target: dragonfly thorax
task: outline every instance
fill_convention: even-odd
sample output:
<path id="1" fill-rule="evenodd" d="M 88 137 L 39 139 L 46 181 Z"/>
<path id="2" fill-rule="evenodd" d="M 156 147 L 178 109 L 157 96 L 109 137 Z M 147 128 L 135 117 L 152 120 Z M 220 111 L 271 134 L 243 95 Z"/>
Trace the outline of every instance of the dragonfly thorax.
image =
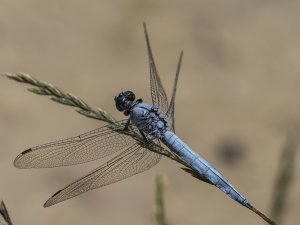
<path id="1" fill-rule="evenodd" d="M 161 113 L 157 107 L 142 102 L 142 100 L 140 99 L 135 100 L 135 94 L 131 91 L 120 92 L 115 98 L 116 107 L 119 111 L 123 112 L 126 116 L 130 115 L 130 119 L 132 123 L 136 126 L 142 131 L 152 136 L 159 138 L 163 136 L 163 134 L 167 128 L 167 121 L 165 117 Z"/>
<path id="2" fill-rule="evenodd" d="M 134 105 L 130 111 L 130 119 L 132 123 L 136 126 L 142 131 L 154 137 L 161 138 L 163 137 L 163 135 L 168 128 L 167 121 L 164 115 L 162 114 L 161 113 L 157 107 L 144 103 L 138 103 Z"/>

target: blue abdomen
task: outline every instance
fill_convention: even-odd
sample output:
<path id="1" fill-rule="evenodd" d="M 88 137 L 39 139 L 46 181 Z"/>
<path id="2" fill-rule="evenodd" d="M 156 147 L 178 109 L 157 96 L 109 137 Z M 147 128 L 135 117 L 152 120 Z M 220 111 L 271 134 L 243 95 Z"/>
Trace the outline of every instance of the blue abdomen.
<path id="1" fill-rule="evenodd" d="M 244 198 L 223 175 L 214 168 L 213 168 L 211 164 L 206 161 L 205 159 L 195 152 L 188 146 L 178 137 L 174 133 L 170 131 L 166 131 L 161 139 L 166 146 L 175 153 L 205 180 L 208 180 L 209 182 L 217 187 L 232 198 L 248 208 L 251 206 L 247 199 Z"/>

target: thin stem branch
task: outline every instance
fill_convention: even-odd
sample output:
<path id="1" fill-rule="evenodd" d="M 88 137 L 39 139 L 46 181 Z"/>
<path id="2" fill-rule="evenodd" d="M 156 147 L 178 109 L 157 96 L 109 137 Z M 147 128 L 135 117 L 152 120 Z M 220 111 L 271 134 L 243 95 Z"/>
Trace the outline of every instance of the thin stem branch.
<path id="1" fill-rule="evenodd" d="M 275 182 L 274 187 L 273 193 L 271 213 L 271 217 L 278 221 L 280 223 L 283 219 L 284 214 L 286 209 L 288 196 L 294 177 L 295 166 L 296 164 L 295 162 L 296 156 L 299 150 L 299 142 L 298 138 L 299 132 L 299 127 L 293 127 L 288 130 L 287 134 L 287 138 L 282 150 Z"/>
<path id="2" fill-rule="evenodd" d="M 47 82 L 40 81 L 34 78 L 27 74 L 23 73 L 19 73 L 13 74 L 9 73 L 0 74 L 7 77 L 18 82 L 29 84 L 35 87 L 27 89 L 36 94 L 40 95 L 44 95 L 51 96 L 51 99 L 56 102 L 78 108 L 76 111 L 79 113 L 91 118 L 98 119 L 110 123 L 115 123 L 116 121 L 112 116 L 103 110 L 99 109 L 95 109 L 90 106 L 81 99 L 76 96 L 72 94 L 63 92 L 55 86 Z"/>
<path id="3" fill-rule="evenodd" d="M 156 201 L 156 208 L 155 212 L 156 220 L 158 225 L 168 225 L 167 221 L 166 220 L 165 210 L 164 201 L 164 181 L 162 176 L 160 175 L 159 174 L 156 178 L 156 195 L 155 193 Z"/>

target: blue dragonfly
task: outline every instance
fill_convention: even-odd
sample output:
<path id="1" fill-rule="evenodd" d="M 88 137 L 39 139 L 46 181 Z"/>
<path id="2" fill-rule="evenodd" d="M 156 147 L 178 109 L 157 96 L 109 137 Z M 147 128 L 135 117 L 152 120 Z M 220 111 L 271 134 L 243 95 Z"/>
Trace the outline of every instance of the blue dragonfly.
<path id="1" fill-rule="evenodd" d="M 62 166 L 68 166 L 87 162 L 102 158 L 115 153 L 121 152 L 104 164 L 72 183 L 57 192 L 45 202 L 44 207 L 48 207 L 81 194 L 90 190 L 104 186 L 124 179 L 147 170 L 157 164 L 163 155 L 168 157 L 180 163 L 185 167 L 181 168 L 196 178 L 209 184 L 214 185 L 234 200 L 257 214 L 270 224 L 276 224 L 274 222 L 258 210 L 242 195 L 238 192 L 235 188 L 226 178 L 201 156 L 193 150 L 175 134 L 175 123 L 174 119 L 175 99 L 178 80 L 183 54 L 181 51 L 178 63 L 173 88 L 171 100 L 169 103 L 155 64 L 146 27 L 144 23 L 144 30 L 147 47 L 150 70 L 150 86 L 152 101 L 152 105 L 144 103 L 142 99 L 136 99 L 135 94 L 131 91 L 123 91 L 114 97 L 116 108 L 130 118 L 97 129 L 78 136 L 33 147 L 23 152 L 15 158 L 14 165 L 18 168 L 46 168 Z M 161 141 L 167 148 L 162 147 L 160 143 Z"/>

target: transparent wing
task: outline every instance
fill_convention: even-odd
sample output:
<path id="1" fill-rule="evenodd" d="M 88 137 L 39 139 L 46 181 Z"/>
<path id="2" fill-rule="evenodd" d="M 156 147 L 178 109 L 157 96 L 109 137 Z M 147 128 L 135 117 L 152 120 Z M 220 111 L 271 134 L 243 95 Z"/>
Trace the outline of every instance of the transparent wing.
<path id="1" fill-rule="evenodd" d="M 181 51 L 177 67 L 174 83 L 173 88 L 171 101 L 166 114 L 168 122 L 169 122 L 169 125 L 172 129 L 174 133 L 175 131 L 175 123 L 174 116 L 175 102 L 176 92 L 178 80 L 183 55 L 183 51 Z"/>
<path id="2" fill-rule="evenodd" d="M 44 168 L 73 165 L 87 162 L 107 156 L 125 148 L 126 146 L 131 145 L 136 142 L 134 139 L 129 136 L 116 132 L 115 129 L 122 129 L 124 126 L 119 122 L 120 127 L 109 125 L 96 129 L 78 136 L 34 147 L 27 150 L 18 155 L 14 162 L 14 165 L 19 168 Z"/>
<path id="3" fill-rule="evenodd" d="M 168 102 L 166 94 L 159 76 L 156 67 L 153 56 L 147 31 L 146 25 L 144 22 L 144 29 L 147 47 L 148 54 L 148 58 L 150 69 L 150 84 L 151 92 L 152 102 L 154 106 L 158 107 L 163 114 L 166 114 L 168 109 Z"/>
<path id="4" fill-rule="evenodd" d="M 60 202 L 76 196 L 93 189 L 101 187 L 124 179 L 147 170 L 157 164 L 162 156 L 143 147 L 139 143 L 135 143 L 114 158 L 103 165 L 92 171 L 87 175 L 72 183 L 56 193 L 50 198 L 46 202 L 43 207 L 47 207 Z"/>

